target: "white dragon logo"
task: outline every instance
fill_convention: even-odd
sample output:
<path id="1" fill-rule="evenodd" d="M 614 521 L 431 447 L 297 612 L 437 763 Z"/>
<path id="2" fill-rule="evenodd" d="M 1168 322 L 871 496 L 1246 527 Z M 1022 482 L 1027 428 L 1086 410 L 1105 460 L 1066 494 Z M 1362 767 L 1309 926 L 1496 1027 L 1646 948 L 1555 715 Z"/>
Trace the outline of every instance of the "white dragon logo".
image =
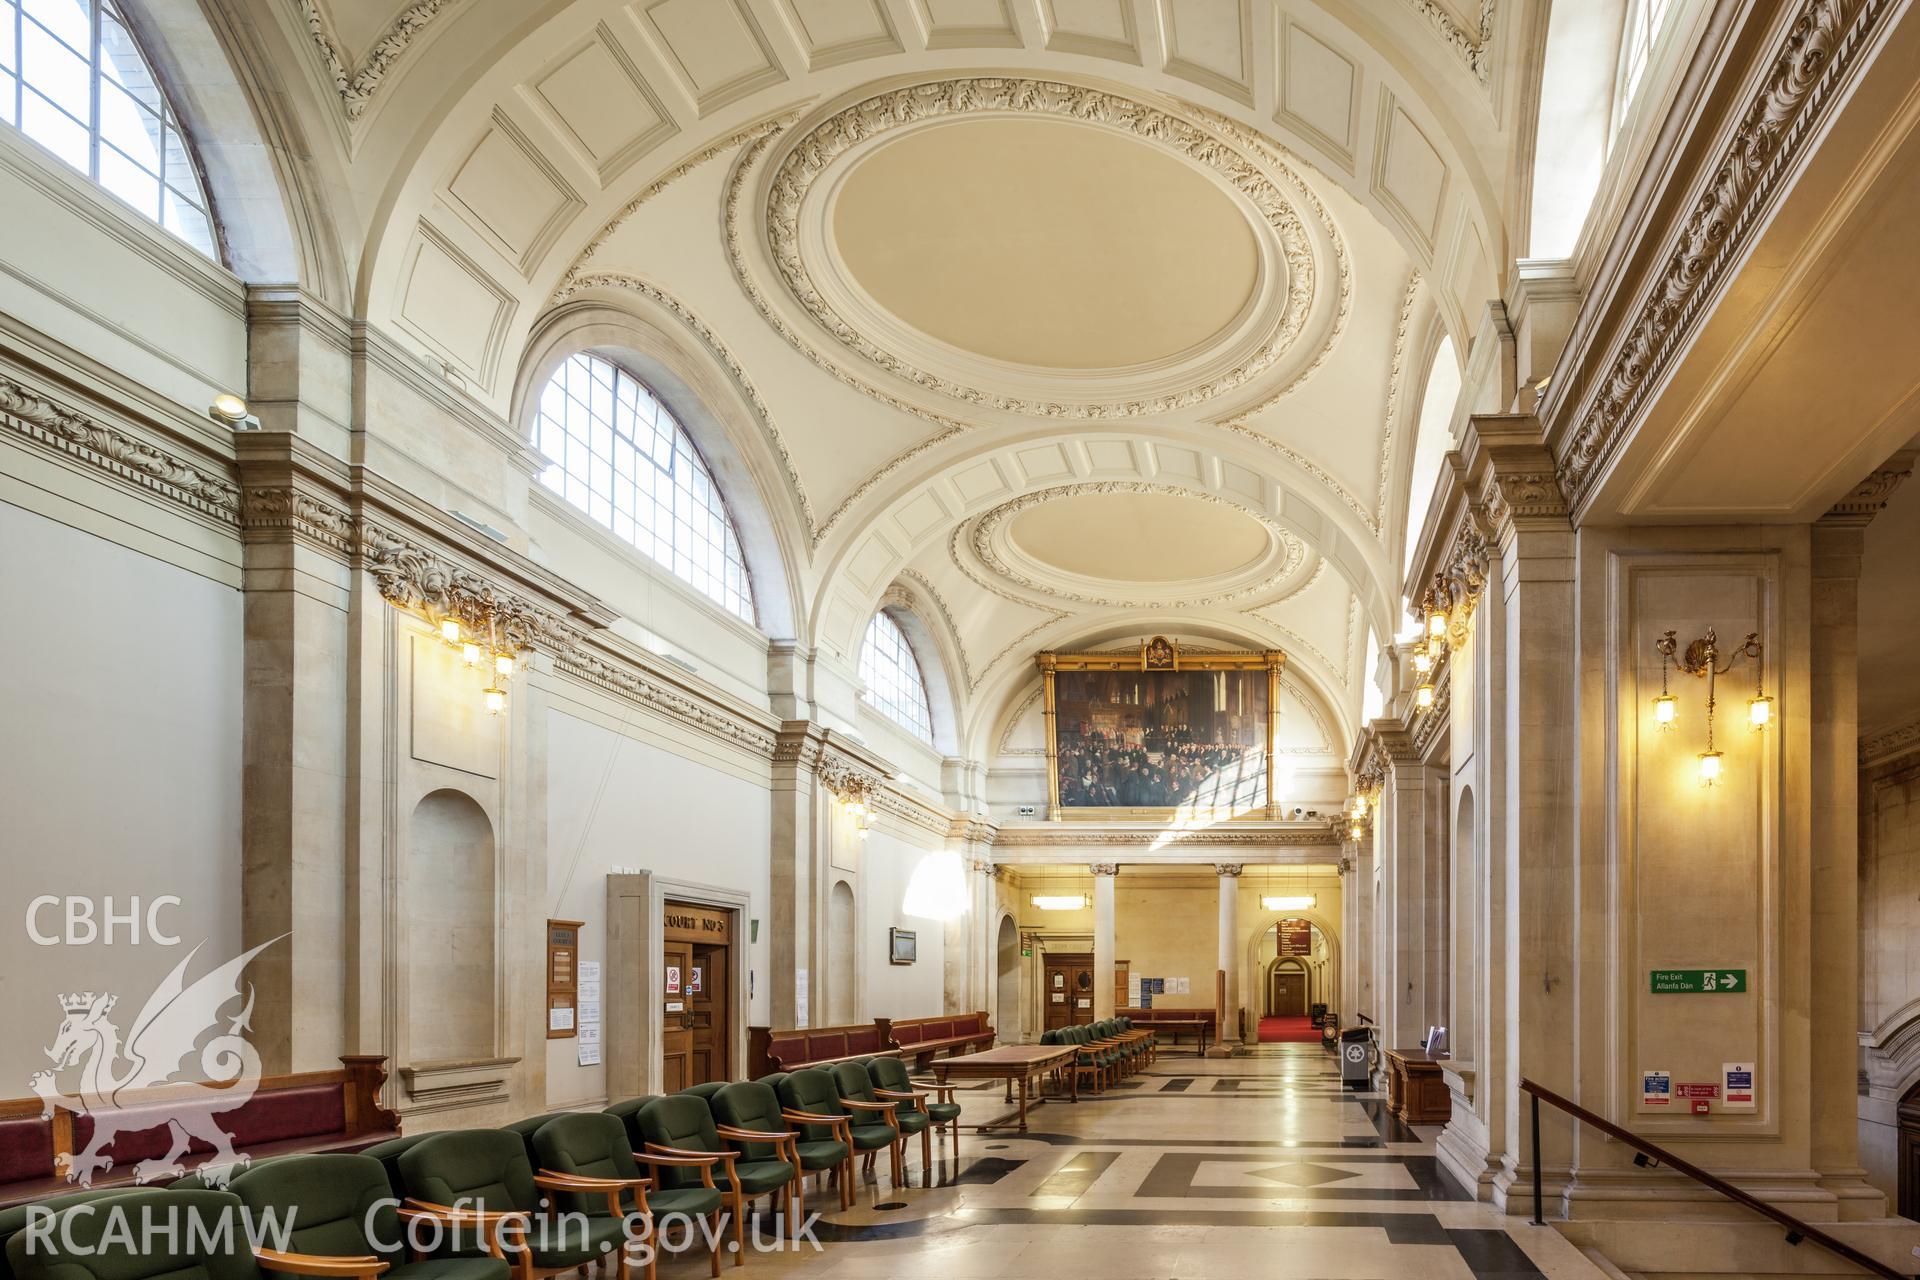
<path id="1" fill-rule="evenodd" d="M 67 1181 L 90 1187 L 95 1173 L 111 1171 L 113 1159 L 102 1152 L 120 1134 L 169 1127 L 173 1145 L 162 1159 L 141 1161 L 134 1169 L 137 1183 L 184 1176 L 182 1158 L 196 1139 L 214 1149 L 201 1171 L 210 1185 L 223 1186 L 249 1159 L 234 1150 L 231 1136 L 214 1117 L 241 1107 L 253 1096 L 263 1070 L 257 1051 L 240 1033 L 249 1029 L 254 993 L 248 984 L 244 1009 L 227 1019 L 228 1029 L 199 1046 L 199 1067 L 207 1082 L 179 1081 L 184 1064 L 206 1032 L 219 1028 L 222 1009 L 240 996 L 240 973 L 275 937 L 188 985 L 184 976 L 200 945 L 189 952 L 147 999 L 122 1045 L 119 1029 L 106 1018 L 119 998 L 111 993 L 77 993 L 59 997 L 65 1017 L 53 1044 L 46 1051 L 55 1068 L 34 1073 L 29 1084 L 43 1103 L 43 1119 L 59 1107 L 93 1122 L 87 1149 L 61 1160 Z M 53 1074 L 83 1063 L 77 1097 L 59 1093 Z M 136 1092 L 171 1084 L 174 1088 L 136 1098 Z M 115 1065 L 124 1059 L 127 1067 L 116 1075 Z"/>

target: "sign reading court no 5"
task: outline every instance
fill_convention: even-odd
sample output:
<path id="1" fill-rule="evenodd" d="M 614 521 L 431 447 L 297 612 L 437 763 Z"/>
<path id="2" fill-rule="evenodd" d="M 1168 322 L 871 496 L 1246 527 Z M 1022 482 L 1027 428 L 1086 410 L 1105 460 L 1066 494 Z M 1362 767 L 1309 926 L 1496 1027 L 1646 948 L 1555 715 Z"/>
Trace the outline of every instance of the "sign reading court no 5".
<path id="1" fill-rule="evenodd" d="M 1741 993 L 1747 990 L 1747 971 L 1743 969 L 1678 969 L 1674 970 L 1652 970 L 1650 976 L 1650 989 L 1653 994 Z"/>

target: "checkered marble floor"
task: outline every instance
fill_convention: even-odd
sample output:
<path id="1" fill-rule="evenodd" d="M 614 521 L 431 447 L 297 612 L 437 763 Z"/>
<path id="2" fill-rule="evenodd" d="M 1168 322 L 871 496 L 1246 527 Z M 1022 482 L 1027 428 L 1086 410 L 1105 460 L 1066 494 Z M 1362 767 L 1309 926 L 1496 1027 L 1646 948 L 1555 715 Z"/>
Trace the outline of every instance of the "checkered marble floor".
<path id="1" fill-rule="evenodd" d="M 1052 1100 L 1030 1112 L 1031 1132 L 964 1133 L 957 1162 L 948 1148 L 924 1171 L 917 1142 L 909 1146 L 907 1186 L 892 1186 L 884 1168 L 859 1183 L 855 1208 L 841 1212 L 836 1191 L 808 1187 L 820 1250 L 749 1252 L 744 1266 L 725 1271 L 744 1280 L 795 1277 L 1008 1277 L 1041 1280 L 1109 1280 L 1324 1277 L 1328 1280 L 1599 1280 L 1600 1271 L 1551 1228 L 1534 1228 L 1476 1203 L 1440 1169 L 1432 1148 L 1438 1129 L 1409 1129 L 1388 1114 L 1381 1096 L 1342 1090 L 1333 1059 L 1313 1045 L 1268 1045 L 1233 1059 L 1211 1060 L 1172 1054 L 1115 1090 L 1071 1104 Z M 966 1122 L 992 1121 L 1010 1110 L 998 1086 L 975 1086 L 959 1093 Z M 663 1280 L 706 1275 L 704 1255 L 663 1259 Z"/>

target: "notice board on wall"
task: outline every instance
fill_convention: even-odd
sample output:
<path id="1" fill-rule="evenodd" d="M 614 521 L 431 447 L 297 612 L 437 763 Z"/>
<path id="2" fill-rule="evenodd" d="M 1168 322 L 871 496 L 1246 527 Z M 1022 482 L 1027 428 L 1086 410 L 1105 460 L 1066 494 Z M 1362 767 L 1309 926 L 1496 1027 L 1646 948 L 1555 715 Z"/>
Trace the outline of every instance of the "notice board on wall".
<path id="1" fill-rule="evenodd" d="M 1306 920 L 1286 919 L 1278 922 L 1278 955 L 1282 957 L 1309 957 L 1312 953 L 1311 925 Z"/>

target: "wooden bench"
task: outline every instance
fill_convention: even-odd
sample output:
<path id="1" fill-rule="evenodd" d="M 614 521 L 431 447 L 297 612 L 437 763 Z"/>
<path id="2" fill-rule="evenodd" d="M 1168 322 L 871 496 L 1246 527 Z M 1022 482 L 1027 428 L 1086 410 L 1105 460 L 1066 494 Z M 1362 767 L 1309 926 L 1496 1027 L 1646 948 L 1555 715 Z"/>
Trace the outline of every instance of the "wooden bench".
<path id="1" fill-rule="evenodd" d="M 925 1070 L 934 1058 L 944 1053 L 950 1056 L 992 1049 L 996 1043 L 996 1030 L 989 1022 L 985 1010 L 964 1014 L 894 1020 L 882 1018 L 877 1020 L 892 1045 L 911 1061 L 916 1070 Z"/>
<path id="2" fill-rule="evenodd" d="M 1209 1009 L 1170 1009 L 1156 1008 L 1122 1008 L 1115 1011 L 1116 1016 L 1128 1018 L 1136 1028 L 1151 1030 L 1171 1044 L 1176 1043 L 1181 1035 L 1193 1036 L 1196 1043 L 1196 1054 L 1204 1054 L 1208 1043 L 1217 1037 L 1217 1020 L 1215 1012 Z"/>
<path id="3" fill-rule="evenodd" d="M 749 1027 L 748 1061 L 749 1078 L 758 1078 L 767 1074 L 830 1066 L 849 1059 L 882 1056 L 902 1056 L 886 1036 L 882 1019 L 870 1023 L 811 1028 L 785 1029 Z"/>
<path id="4" fill-rule="evenodd" d="M 238 1109 L 217 1113 L 214 1122 L 231 1135 L 234 1150 L 255 1160 L 293 1153 L 354 1151 L 399 1135 L 399 1118 L 379 1104 L 379 1091 L 387 1079 L 386 1058 L 376 1055 L 342 1056 L 340 1069 L 262 1078 L 252 1097 Z M 0 1207 L 41 1199 L 77 1189 L 65 1179 L 66 1161 L 93 1140 L 93 1119 L 58 1106 L 46 1117 L 40 1097 L 0 1101 Z M 166 1120 L 182 1106 L 168 1101 L 181 1093 L 176 1084 L 117 1099 L 121 1106 L 139 1115 L 152 1114 L 152 1127 L 137 1130 L 124 1125 L 101 1152 L 113 1160 L 112 1169 L 94 1173 L 92 1187 L 132 1186 L 139 1162 L 163 1158 L 174 1144 Z M 204 1164 L 213 1149 L 196 1139 L 181 1162 L 190 1170 Z"/>

